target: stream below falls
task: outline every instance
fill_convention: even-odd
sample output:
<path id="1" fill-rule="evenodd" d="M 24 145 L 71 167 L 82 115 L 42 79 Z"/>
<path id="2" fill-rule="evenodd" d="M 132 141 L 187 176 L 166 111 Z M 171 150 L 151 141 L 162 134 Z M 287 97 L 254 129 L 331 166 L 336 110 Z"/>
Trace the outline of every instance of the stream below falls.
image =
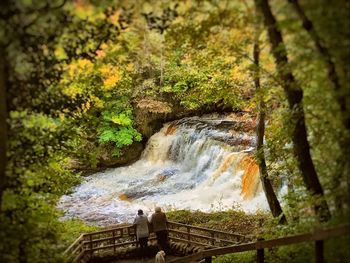
<path id="1" fill-rule="evenodd" d="M 72 193 L 61 197 L 58 207 L 65 212 L 63 219 L 78 218 L 92 224 L 103 226 L 125 222 L 131 222 L 139 209 L 143 209 L 146 214 L 150 215 L 153 211 L 155 206 L 160 206 L 166 211 L 177 209 L 185 209 L 207 211 L 226 210 L 239 207 L 247 212 L 254 212 L 259 209 L 265 210 L 269 208 L 261 186 L 258 167 L 252 156 L 255 144 L 254 125 L 252 121 L 239 118 L 227 117 L 222 118 L 204 117 L 191 117 L 165 124 L 161 130 L 150 138 L 140 159 L 131 165 L 123 167 L 110 169 L 85 177 L 82 183 L 73 189 Z"/>

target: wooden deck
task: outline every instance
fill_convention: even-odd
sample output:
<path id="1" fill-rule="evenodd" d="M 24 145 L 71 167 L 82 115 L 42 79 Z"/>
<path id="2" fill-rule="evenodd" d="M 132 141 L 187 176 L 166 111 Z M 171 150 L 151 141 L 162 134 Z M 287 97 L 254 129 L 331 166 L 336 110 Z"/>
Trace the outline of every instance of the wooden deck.
<path id="1" fill-rule="evenodd" d="M 212 257 L 233 253 L 256 250 L 258 263 L 264 263 L 264 249 L 306 242 L 315 242 L 315 263 L 324 263 L 323 241 L 327 239 L 343 236 L 350 236 L 350 224 L 343 225 L 327 229 L 317 229 L 313 233 L 309 233 L 268 240 L 259 239 L 255 241 L 252 236 L 248 237 L 233 233 L 188 225 L 172 222 L 168 222 L 170 244 L 179 251 L 183 253 L 183 257 L 177 258 L 168 256 L 166 262 L 171 263 L 182 263 L 197 262 L 203 259 L 210 263 Z M 113 228 L 87 234 L 83 234 L 64 252 L 67 258 L 67 262 L 86 262 L 97 257 L 101 258 L 109 256 L 119 256 L 118 261 L 109 260 L 109 262 L 123 262 L 127 263 L 143 261 L 123 258 L 123 254 L 126 257 L 135 254 L 137 244 L 134 226 L 128 224 L 128 226 Z M 149 242 L 154 244 L 156 239 L 153 233 L 150 237 Z M 154 258 L 144 260 L 145 263 L 154 262 Z"/>
<path id="2" fill-rule="evenodd" d="M 140 259 L 131 259 L 117 260 L 113 260 L 108 263 L 153 263 L 155 262 L 155 258 L 153 256 L 152 258 Z M 179 257 L 172 256 L 168 256 L 166 259 L 166 262 L 173 261 L 171 260 L 179 259 Z"/>
<path id="3" fill-rule="evenodd" d="M 128 226 L 112 228 L 101 231 L 83 234 L 64 252 L 68 259 L 67 261 L 75 262 L 79 262 L 83 259 L 96 257 L 100 257 L 104 255 L 114 255 L 122 253 L 127 253 L 128 248 L 134 248 L 137 246 L 135 226 L 130 225 L 126 225 Z M 195 253 L 201 249 L 217 248 L 244 243 L 250 241 L 251 238 L 238 234 L 194 226 L 173 222 L 168 222 L 169 240 L 172 242 L 184 243 L 186 248 L 191 248 L 191 253 Z M 148 240 L 151 244 L 157 242 L 153 232 Z"/>

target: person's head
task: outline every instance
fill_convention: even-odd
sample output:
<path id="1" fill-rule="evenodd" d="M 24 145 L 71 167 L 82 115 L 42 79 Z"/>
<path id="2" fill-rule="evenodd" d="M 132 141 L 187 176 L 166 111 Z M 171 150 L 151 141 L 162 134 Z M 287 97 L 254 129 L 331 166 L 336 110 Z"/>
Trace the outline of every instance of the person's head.
<path id="1" fill-rule="evenodd" d="M 138 215 L 143 215 L 143 210 L 139 209 L 138 211 Z"/>
<path id="2" fill-rule="evenodd" d="M 159 207 L 155 207 L 155 212 L 157 213 L 161 212 L 161 208 Z"/>

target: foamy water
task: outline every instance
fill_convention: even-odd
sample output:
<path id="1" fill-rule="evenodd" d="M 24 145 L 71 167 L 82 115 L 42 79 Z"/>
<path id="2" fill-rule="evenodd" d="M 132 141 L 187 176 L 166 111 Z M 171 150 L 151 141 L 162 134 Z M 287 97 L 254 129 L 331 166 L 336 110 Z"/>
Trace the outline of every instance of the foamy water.
<path id="1" fill-rule="evenodd" d="M 259 209 L 268 210 L 267 201 L 261 190 L 260 182 L 258 178 L 256 166 L 251 159 L 247 162 L 255 141 L 253 136 L 228 129 L 224 130 L 215 128 L 217 120 L 207 120 L 190 118 L 178 122 L 167 124 L 157 133 L 151 137 L 145 150 L 140 160 L 129 166 L 107 170 L 85 178 L 84 182 L 73 190 L 72 194 L 63 196 L 58 205 L 65 213 L 64 218 L 79 218 L 91 223 L 99 225 L 105 225 L 132 221 L 138 209 L 143 209 L 146 213 L 151 213 L 155 206 L 161 206 L 165 211 L 175 209 L 185 209 L 207 211 L 226 210 L 238 205 L 247 212 L 254 212 Z"/>

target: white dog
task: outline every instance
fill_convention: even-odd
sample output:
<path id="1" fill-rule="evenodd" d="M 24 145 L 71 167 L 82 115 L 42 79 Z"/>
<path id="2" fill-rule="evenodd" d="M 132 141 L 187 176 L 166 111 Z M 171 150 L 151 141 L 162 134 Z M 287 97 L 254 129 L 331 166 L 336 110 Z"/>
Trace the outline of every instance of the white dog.
<path id="1" fill-rule="evenodd" d="M 160 250 L 156 255 L 155 259 L 155 263 L 165 263 L 165 255 L 166 255 L 164 251 L 162 250 Z"/>

